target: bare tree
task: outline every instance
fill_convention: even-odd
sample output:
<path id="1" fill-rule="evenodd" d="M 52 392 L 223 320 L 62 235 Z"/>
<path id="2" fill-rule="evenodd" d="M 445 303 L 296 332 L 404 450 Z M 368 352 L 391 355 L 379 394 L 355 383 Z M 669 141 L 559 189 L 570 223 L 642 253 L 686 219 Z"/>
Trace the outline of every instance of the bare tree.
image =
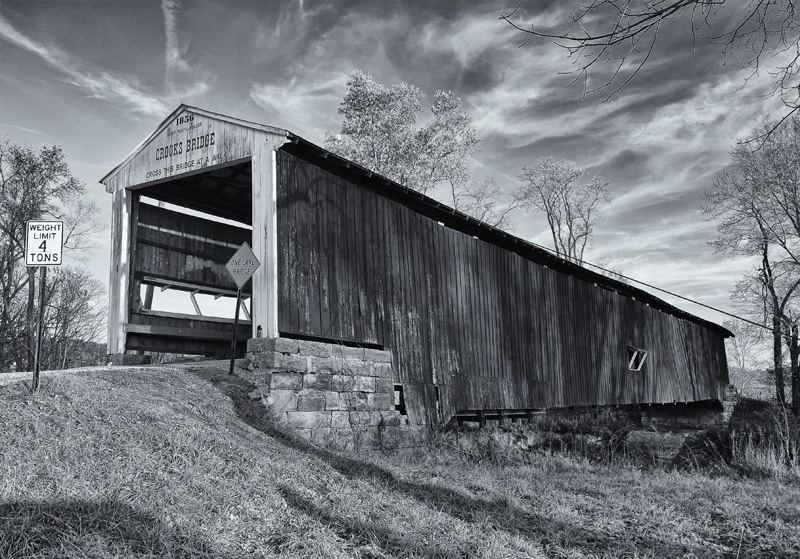
<path id="1" fill-rule="evenodd" d="M 800 415 L 800 400 L 797 396 L 800 392 L 800 314 L 795 306 L 786 310 L 784 314 L 784 339 L 789 352 L 791 376 L 792 404 L 792 411 L 795 416 Z"/>
<path id="2" fill-rule="evenodd" d="M 56 270 L 52 281 L 48 287 L 45 305 L 44 336 L 41 362 L 44 369 L 58 369 L 95 364 L 98 357 L 92 349 L 105 330 L 105 322 L 107 318 L 107 306 L 104 287 L 100 281 L 91 277 L 87 271 L 64 266 Z"/>
<path id="3" fill-rule="evenodd" d="M 73 176 L 60 145 L 45 146 L 38 152 L 28 146 L 3 139 L 0 143 L 0 290 L 2 294 L 0 314 L 0 338 L 5 343 L 0 353 L 0 367 L 13 358 L 20 366 L 33 367 L 33 339 L 35 295 L 35 267 L 24 268 L 25 221 L 45 218 L 62 219 L 65 225 L 63 241 L 66 249 L 76 246 L 86 238 L 88 232 L 97 227 L 93 217 L 97 210 L 94 204 L 80 200 L 80 196 L 85 190 L 85 185 Z M 23 292 L 27 296 L 24 305 L 20 302 Z"/>
<path id="4" fill-rule="evenodd" d="M 800 286 L 800 174 L 800 117 L 794 116 L 780 124 L 764 122 L 753 131 L 753 137 L 764 137 L 762 144 L 756 147 L 747 142 L 739 142 L 732 151 L 733 167 L 719 174 L 713 191 L 705 194 L 704 212 L 717 221 L 718 237 L 711 242 L 716 251 L 757 257 L 760 262 L 756 271 L 745 276 L 745 285 L 757 285 L 760 289 L 751 291 L 758 294 L 752 299 L 763 303 L 765 322 L 771 326 L 773 341 L 773 359 L 776 376 L 776 397 L 781 404 L 785 403 L 785 391 L 783 379 L 782 339 L 786 332 L 789 307 Z M 793 401 L 800 407 L 800 384 L 793 392 Z"/>
<path id="5" fill-rule="evenodd" d="M 796 0 L 752 0 L 743 7 L 741 3 L 728 0 L 590 0 L 571 9 L 561 32 L 523 21 L 524 8 L 522 0 L 510 14 L 500 17 L 516 29 L 528 35 L 525 44 L 534 39 L 553 40 L 575 60 L 574 79 L 571 83 L 582 82 L 585 95 L 595 93 L 612 96 L 632 80 L 639 73 L 655 50 L 659 33 L 664 26 L 674 20 L 687 21 L 692 51 L 697 47 L 697 37 L 703 37 L 720 46 L 725 63 L 734 58 L 740 66 L 752 71 L 748 78 L 758 74 L 763 59 L 778 60 L 777 55 L 786 54 L 786 61 L 768 70 L 773 79 L 773 94 L 779 95 L 791 114 L 800 110 L 800 14 Z M 595 87 L 589 87 L 589 71 L 601 65 L 611 64 L 612 72 Z M 719 32 L 713 27 L 717 21 L 728 21 L 728 27 Z"/>
<path id="6" fill-rule="evenodd" d="M 731 300 L 738 309 L 761 325 L 772 340 L 772 370 L 774 374 L 775 392 L 776 400 L 785 404 L 785 364 L 782 343 L 787 340 L 795 302 L 800 284 L 789 260 L 775 261 L 768 243 L 763 243 L 760 266 L 748 272 L 739 280 L 731 293 Z M 737 335 L 736 330 L 730 330 Z"/>
<path id="7" fill-rule="evenodd" d="M 519 178 L 523 183 L 514 196 L 518 206 L 539 213 L 544 213 L 548 221 L 557 255 L 580 264 L 584 258 L 584 253 L 596 225 L 600 223 L 601 217 L 598 212 L 598 205 L 603 202 L 610 203 L 611 199 L 607 182 L 595 176 L 584 182 L 585 169 L 570 161 L 557 161 L 552 158 L 539 160 L 534 168 L 523 167 L 523 171 Z"/>
<path id="8" fill-rule="evenodd" d="M 494 179 L 487 179 L 478 184 L 470 179 L 467 183 L 460 185 L 451 184 L 452 206 L 456 209 L 479 220 L 510 232 L 513 228 L 510 218 L 510 213 L 520 206 L 521 201 L 515 197 L 504 199 L 504 195 L 497 186 Z"/>
<path id="9" fill-rule="evenodd" d="M 507 214 L 513 209 L 513 201 L 506 202 L 493 181 L 478 183 L 473 181 L 469 167 L 469 157 L 480 149 L 481 140 L 472 122 L 472 117 L 462 111 L 462 101 L 451 92 L 436 91 L 431 109 L 433 118 L 426 126 L 417 127 L 417 116 L 421 111 L 424 94 L 415 86 L 404 83 L 387 87 L 374 81 L 370 75 L 355 69 L 347 85 L 348 90 L 338 111 L 344 117 L 339 134 L 326 133 L 326 148 L 377 173 L 424 194 L 443 189 L 454 208 L 496 226 L 508 226 Z"/>
<path id="10" fill-rule="evenodd" d="M 751 370 L 755 368 L 758 357 L 758 352 L 762 347 L 766 330 L 764 328 L 751 323 L 738 320 L 727 320 L 722 325 L 735 335 L 734 337 L 725 339 L 729 366 L 730 369 L 742 372 Z"/>

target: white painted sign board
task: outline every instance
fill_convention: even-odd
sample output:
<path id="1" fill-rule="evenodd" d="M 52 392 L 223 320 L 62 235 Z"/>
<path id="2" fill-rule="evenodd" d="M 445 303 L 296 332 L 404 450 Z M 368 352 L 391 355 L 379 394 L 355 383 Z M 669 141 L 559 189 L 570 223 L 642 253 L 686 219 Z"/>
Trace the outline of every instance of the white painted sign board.
<path id="1" fill-rule="evenodd" d="M 239 289 L 242 289 L 244 285 L 260 265 L 260 263 L 246 241 L 241 246 L 226 264 L 226 268 Z"/>
<path id="2" fill-rule="evenodd" d="M 26 222 L 26 237 L 25 252 L 26 266 L 59 266 L 62 262 L 63 232 L 63 221 L 30 220 Z"/>

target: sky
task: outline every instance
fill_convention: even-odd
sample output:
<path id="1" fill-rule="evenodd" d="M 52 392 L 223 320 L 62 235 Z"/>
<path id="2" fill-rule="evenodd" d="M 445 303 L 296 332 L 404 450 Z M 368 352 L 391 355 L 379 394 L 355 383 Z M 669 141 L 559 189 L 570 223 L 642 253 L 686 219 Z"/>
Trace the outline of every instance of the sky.
<path id="1" fill-rule="evenodd" d="M 715 225 L 702 214 L 703 192 L 712 189 L 716 175 L 731 163 L 729 152 L 736 140 L 747 136 L 761 117 L 779 118 L 785 111 L 777 98 L 765 98 L 771 82 L 766 71 L 746 81 L 750 72 L 723 58 L 720 46 L 698 36 L 693 49 L 687 16 L 661 28 L 656 49 L 641 72 L 610 100 L 601 94 L 584 97 L 581 85 L 568 87 L 573 61 L 550 40 L 523 44 L 527 37 L 499 17 L 513 11 L 519 0 L 483 2 L 369 1 L 222 1 L 134 0 L 80 1 L 0 0 L 0 134 L 36 147 L 54 143 L 63 146 L 75 176 L 86 182 L 87 196 L 98 203 L 103 230 L 95 236 L 97 250 L 84 260 L 96 278 L 108 283 L 111 199 L 98 180 L 117 165 L 181 103 L 288 130 L 321 146 L 326 132 L 338 132 L 342 121 L 338 111 L 350 73 L 358 68 L 385 85 L 405 82 L 420 87 L 429 104 L 437 90 L 451 91 L 461 98 L 484 143 L 470 163 L 476 178 L 493 178 L 506 193 L 517 187 L 522 166 L 534 166 L 539 158 L 570 159 L 609 183 L 613 203 L 602 208 L 589 261 L 603 261 L 622 274 L 731 312 L 728 292 L 753 263 L 713 252 L 707 241 L 715 237 Z M 564 28 L 570 3 L 525 0 L 514 21 L 555 29 Z M 521 212 L 513 214 L 513 233 L 544 246 L 552 246 L 545 218 Z M 683 309 L 719 324 L 728 317 L 661 293 L 653 293 Z M 737 11 L 718 14 L 714 29 L 725 29 Z M 590 88 L 601 83 L 610 65 L 602 65 L 590 77 Z"/>

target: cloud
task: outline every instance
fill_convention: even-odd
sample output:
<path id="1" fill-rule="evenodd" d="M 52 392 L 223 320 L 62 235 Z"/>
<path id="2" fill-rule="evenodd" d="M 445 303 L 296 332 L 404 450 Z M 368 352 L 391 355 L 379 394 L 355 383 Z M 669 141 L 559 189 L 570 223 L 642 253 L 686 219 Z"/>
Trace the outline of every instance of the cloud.
<path id="1" fill-rule="evenodd" d="M 165 84 L 167 91 L 174 92 L 174 79 L 176 71 L 188 71 L 188 64 L 182 59 L 179 49 L 176 29 L 177 11 L 180 3 L 176 0 L 162 0 L 161 6 L 164 16 L 164 22 L 166 42 L 165 55 L 166 61 Z"/>
<path id="2" fill-rule="evenodd" d="M 57 47 L 43 44 L 33 40 L 16 30 L 13 26 L 0 16 L 0 37 L 20 47 L 37 55 L 53 67 L 67 75 L 67 82 L 87 91 L 90 97 L 112 102 L 123 102 L 136 112 L 156 116 L 162 116 L 170 110 L 162 101 L 132 84 L 126 79 L 104 72 L 98 73 L 82 68 L 80 63 Z"/>
<path id="3" fill-rule="evenodd" d="M 200 95 L 210 90 L 209 82 L 215 79 L 206 71 L 202 71 L 189 65 L 183 57 L 178 41 L 177 24 L 178 11 L 182 6 L 180 0 L 162 0 L 161 6 L 164 17 L 165 36 L 166 40 L 165 49 L 165 87 L 170 99 L 176 99 L 185 100 L 190 97 Z M 187 86 L 182 90 L 177 90 L 176 83 L 178 76 L 187 74 L 203 77 L 199 81 Z"/>
<path id="4" fill-rule="evenodd" d="M 6 123 L 0 122 L 0 127 L 12 128 L 18 130 L 28 133 L 36 135 L 42 135 L 49 136 L 49 134 L 33 129 L 20 126 Z"/>
<path id="5" fill-rule="evenodd" d="M 302 81 L 293 76 L 288 84 L 253 85 L 250 92 L 251 99 L 266 110 L 271 125 L 287 128 L 303 136 L 309 134 L 308 140 L 322 144 L 321 130 L 335 130 L 339 127 L 337 108 L 344 95 L 348 75 L 331 73 L 323 76 L 313 76 L 320 81 L 313 82 L 306 76 Z"/>

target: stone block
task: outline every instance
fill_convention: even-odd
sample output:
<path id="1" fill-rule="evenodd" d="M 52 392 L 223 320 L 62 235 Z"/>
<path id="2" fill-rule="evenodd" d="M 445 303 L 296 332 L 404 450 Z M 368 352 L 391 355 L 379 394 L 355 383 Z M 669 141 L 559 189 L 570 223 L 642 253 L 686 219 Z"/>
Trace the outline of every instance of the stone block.
<path id="1" fill-rule="evenodd" d="M 381 424 L 385 426 L 397 426 L 401 425 L 401 416 L 399 412 L 392 410 L 390 411 L 380 411 L 381 420 Z"/>
<path id="2" fill-rule="evenodd" d="M 335 346 L 331 344 L 319 342 L 300 340 L 298 352 L 301 356 L 330 357 Z"/>
<path id="3" fill-rule="evenodd" d="M 372 367 L 373 375 L 377 377 L 384 378 L 393 379 L 393 371 L 391 363 L 375 363 Z"/>
<path id="4" fill-rule="evenodd" d="M 357 360 L 349 359 L 339 356 L 332 356 L 328 358 L 328 363 L 329 368 L 332 373 L 338 373 L 351 374 L 352 371 L 357 369 L 362 362 Z"/>
<path id="5" fill-rule="evenodd" d="M 306 389 L 310 389 L 322 391 L 326 391 L 330 389 L 332 375 L 327 373 L 320 373 L 318 374 L 305 374 L 303 381 L 303 387 Z"/>
<path id="6" fill-rule="evenodd" d="M 326 391 L 324 392 L 325 400 L 325 410 L 341 410 L 341 398 L 339 392 Z"/>
<path id="7" fill-rule="evenodd" d="M 354 445 L 357 450 L 375 450 L 380 448 L 381 442 L 381 429 L 378 427 L 366 427 L 368 428 L 358 429 L 354 432 Z"/>
<path id="8" fill-rule="evenodd" d="M 265 351 L 265 344 L 268 339 L 260 338 L 248 339 L 246 346 L 246 351 L 248 354 L 263 351 Z"/>
<path id="9" fill-rule="evenodd" d="M 243 358 L 239 359 L 235 359 L 235 366 L 244 369 L 251 370 L 253 369 L 253 365 L 251 361 L 247 358 Z"/>
<path id="10" fill-rule="evenodd" d="M 262 394 L 262 390 L 258 388 L 256 388 L 248 394 L 249 398 L 252 400 L 261 400 L 263 395 Z"/>
<path id="11" fill-rule="evenodd" d="M 352 392 L 355 385 L 355 381 L 354 377 L 347 375 L 332 375 L 330 388 L 334 391 L 341 392 Z"/>
<path id="12" fill-rule="evenodd" d="M 292 431 L 292 434 L 298 438 L 302 439 L 306 441 L 310 441 L 313 431 L 312 429 L 297 429 Z"/>
<path id="13" fill-rule="evenodd" d="M 355 450 L 354 439 L 354 435 L 352 431 L 349 427 L 342 429 L 332 429 L 332 442 L 331 447 L 343 451 L 351 451 Z"/>
<path id="14" fill-rule="evenodd" d="M 280 355 L 280 363 L 278 366 L 281 371 L 304 373 L 308 371 L 309 365 L 309 359 L 305 357 L 293 355 Z"/>
<path id="15" fill-rule="evenodd" d="M 334 438 L 334 430 L 329 427 L 324 427 L 322 428 L 312 429 L 310 441 L 314 444 L 323 447 L 328 447 L 332 446 Z"/>
<path id="16" fill-rule="evenodd" d="M 356 392 L 361 392 L 370 393 L 375 392 L 376 385 L 375 384 L 375 378 L 362 376 L 356 376 L 353 391 Z"/>
<path id="17" fill-rule="evenodd" d="M 365 411 L 369 410 L 366 393 L 359 393 L 354 392 L 341 394 L 342 398 L 341 409 L 345 409 L 355 411 Z"/>
<path id="18" fill-rule="evenodd" d="M 368 427 L 374 427 L 380 425 L 382 418 L 380 414 L 369 411 L 349 411 L 349 419 L 350 425 L 357 428 Z"/>
<path id="19" fill-rule="evenodd" d="M 349 359 L 334 357 L 330 357 L 330 365 L 331 371 L 336 374 L 342 374 L 354 376 L 380 376 L 374 369 L 381 365 L 362 361 L 357 359 Z"/>
<path id="20" fill-rule="evenodd" d="M 295 412 L 287 412 L 286 417 L 286 423 L 289 428 L 293 430 L 302 429 L 315 429 L 319 428 L 330 427 L 331 417 L 331 412 L 319 411 L 297 411 Z"/>
<path id="21" fill-rule="evenodd" d="M 344 346 L 345 345 L 333 345 L 332 348 L 332 355 L 338 357 L 348 359 L 355 359 L 363 362 L 364 356 L 364 348 Z"/>
<path id="22" fill-rule="evenodd" d="M 370 349 L 368 348 L 364 350 L 364 360 L 373 362 L 378 363 L 392 363 L 392 356 L 391 351 L 384 350 Z"/>
<path id="23" fill-rule="evenodd" d="M 298 396 L 297 409 L 299 412 L 314 411 L 321 411 L 326 409 L 326 403 L 325 396 L 323 393 L 315 392 L 301 392 Z"/>
<path id="24" fill-rule="evenodd" d="M 247 353 L 272 352 L 297 354 L 299 349 L 299 344 L 298 340 L 286 338 L 254 338 L 247 341 Z"/>
<path id="25" fill-rule="evenodd" d="M 279 411 L 271 410 L 270 415 L 275 426 L 281 429 L 288 429 L 288 415 L 293 412 Z"/>
<path id="26" fill-rule="evenodd" d="M 309 372 L 324 374 L 331 374 L 335 372 L 333 367 L 331 357 L 319 357 L 311 356 L 310 363 Z"/>
<path id="27" fill-rule="evenodd" d="M 300 390 L 302 387 L 303 375 L 298 373 L 287 373 L 284 372 L 280 373 L 276 373 L 272 374 L 270 386 L 271 390 Z"/>
<path id="28" fill-rule="evenodd" d="M 271 390 L 266 400 L 267 405 L 274 411 L 293 411 L 297 410 L 298 400 L 298 394 L 293 390 Z"/>
<path id="29" fill-rule="evenodd" d="M 271 384 L 272 373 L 264 370 L 259 369 L 255 369 L 252 374 L 252 380 L 255 385 L 260 388 L 265 392 L 269 392 Z"/>
<path id="30" fill-rule="evenodd" d="M 349 416 L 349 412 L 345 411 L 331 411 L 331 425 L 333 428 L 342 430 L 351 428 Z"/>
<path id="31" fill-rule="evenodd" d="M 394 398 L 393 394 L 379 393 L 367 393 L 367 404 L 370 410 L 375 410 L 388 411 L 394 409 Z"/>
<path id="32" fill-rule="evenodd" d="M 263 369 L 272 370 L 279 368 L 282 361 L 282 354 L 271 351 L 265 351 L 256 353 L 249 354 L 249 360 L 253 363 L 255 367 Z"/>
<path id="33" fill-rule="evenodd" d="M 375 392 L 380 393 L 394 394 L 394 384 L 391 378 L 375 378 Z"/>

